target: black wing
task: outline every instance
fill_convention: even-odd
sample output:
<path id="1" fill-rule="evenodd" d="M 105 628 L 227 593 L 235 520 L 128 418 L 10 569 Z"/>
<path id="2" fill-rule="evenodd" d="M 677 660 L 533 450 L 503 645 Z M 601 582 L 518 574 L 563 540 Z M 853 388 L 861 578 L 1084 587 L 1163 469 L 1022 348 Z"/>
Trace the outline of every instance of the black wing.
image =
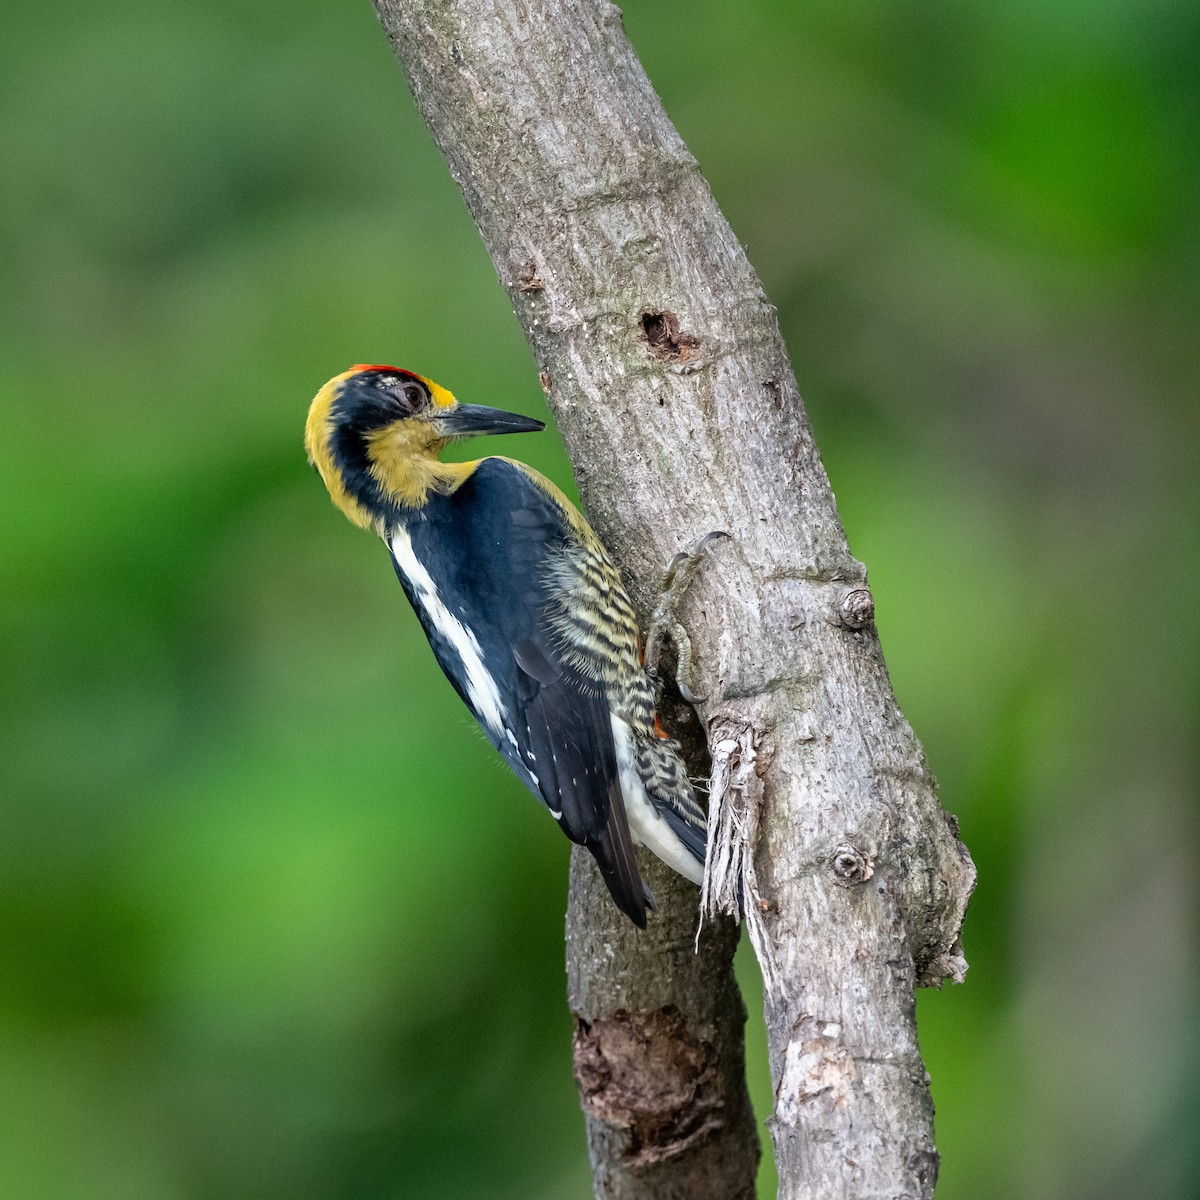
<path id="1" fill-rule="evenodd" d="M 451 496 L 435 496 L 392 532 L 390 542 L 397 571 L 444 672 L 488 736 L 526 786 L 546 804 L 569 838 L 591 850 L 617 906 L 641 927 L 645 926 L 647 898 L 637 867 L 620 787 L 609 705 L 601 682 L 585 677 L 558 649 L 549 621 L 561 575 L 552 565 L 576 536 L 559 504 L 521 469 L 502 459 L 485 459 Z"/>

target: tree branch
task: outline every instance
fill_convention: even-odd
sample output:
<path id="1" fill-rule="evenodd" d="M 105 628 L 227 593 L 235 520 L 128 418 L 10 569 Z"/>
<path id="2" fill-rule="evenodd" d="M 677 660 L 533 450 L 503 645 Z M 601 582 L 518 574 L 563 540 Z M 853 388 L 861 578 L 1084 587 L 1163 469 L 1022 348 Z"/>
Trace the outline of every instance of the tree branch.
<path id="1" fill-rule="evenodd" d="M 713 698 L 700 711 L 728 781 L 716 815 L 730 863 L 757 865 L 761 946 L 780 973 L 765 1006 L 776 1104 L 772 1125 L 783 1197 L 931 1196 L 936 1167 L 930 1098 L 916 1040 L 913 987 L 963 975 L 958 935 L 975 872 L 950 820 L 942 813 L 919 744 L 896 707 L 873 625 L 864 568 L 850 555 L 774 316 L 760 284 L 623 35 L 618 10 L 603 0 L 376 0 L 376 7 L 431 130 L 464 194 L 525 330 L 594 525 L 616 556 L 640 612 L 649 613 L 663 563 L 716 527 L 734 535 L 699 574 L 684 612 L 696 649 L 696 690 Z M 570 999 L 578 1021 L 576 1053 L 599 1197 L 748 1196 L 756 1149 L 742 1079 L 741 1014 L 727 965 L 735 938 L 725 926 L 708 927 L 692 956 L 696 890 L 648 867 L 662 909 L 644 936 L 622 924 L 589 864 L 575 856 L 568 928 Z M 727 1168 L 715 1190 L 700 1190 L 705 1172 Z M 649 1075 L 674 1081 L 653 1098 L 646 1095 Z"/>

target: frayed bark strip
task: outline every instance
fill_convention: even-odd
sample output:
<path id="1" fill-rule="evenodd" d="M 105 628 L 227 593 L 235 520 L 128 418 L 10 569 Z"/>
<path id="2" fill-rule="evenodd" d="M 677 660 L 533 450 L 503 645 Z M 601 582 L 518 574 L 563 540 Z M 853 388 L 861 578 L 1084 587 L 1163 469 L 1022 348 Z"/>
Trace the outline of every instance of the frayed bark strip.
<path id="1" fill-rule="evenodd" d="M 783 984 L 772 941 L 763 918 L 764 904 L 759 889 L 754 865 L 764 788 L 756 769 L 758 739 L 752 726 L 722 722 L 713 728 L 707 853 L 701 896 L 697 944 L 704 919 L 721 915 L 742 916 L 759 964 L 768 996 L 783 996 Z"/>

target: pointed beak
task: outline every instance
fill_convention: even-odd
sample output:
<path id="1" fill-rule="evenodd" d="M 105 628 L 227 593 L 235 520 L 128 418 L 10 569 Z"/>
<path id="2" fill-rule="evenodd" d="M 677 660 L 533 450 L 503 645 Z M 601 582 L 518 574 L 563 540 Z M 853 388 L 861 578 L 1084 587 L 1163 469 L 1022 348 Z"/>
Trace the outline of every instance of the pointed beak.
<path id="1" fill-rule="evenodd" d="M 451 408 L 440 411 L 434 416 L 434 422 L 441 435 L 448 438 L 541 431 L 545 427 L 544 422 L 525 416 L 485 406 L 460 403 Z"/>

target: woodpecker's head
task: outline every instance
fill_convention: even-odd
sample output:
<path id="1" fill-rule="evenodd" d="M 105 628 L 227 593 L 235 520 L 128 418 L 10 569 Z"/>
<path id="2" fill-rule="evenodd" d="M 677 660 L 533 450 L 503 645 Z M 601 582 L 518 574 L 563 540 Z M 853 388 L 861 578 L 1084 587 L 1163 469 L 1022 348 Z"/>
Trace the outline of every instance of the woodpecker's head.
<path id="1" fill-rule="evenodd" d="M 474 464 L 440 463 L 438 456 L 449 440 L 476 435 L 538 431 L 544 428 L 542 421 L 484 406 L 459 404 L 451 393 L 422 376 L 390 366 L 360 364 L 328 381 L 315 396 L 306 421 L 305 442 L 309 461 L 317 468 L 334 502 L 357 525 L 381 530 L 398 509 L 421 507 L 432 491 L 452 491 L 470 472 Z"/>

